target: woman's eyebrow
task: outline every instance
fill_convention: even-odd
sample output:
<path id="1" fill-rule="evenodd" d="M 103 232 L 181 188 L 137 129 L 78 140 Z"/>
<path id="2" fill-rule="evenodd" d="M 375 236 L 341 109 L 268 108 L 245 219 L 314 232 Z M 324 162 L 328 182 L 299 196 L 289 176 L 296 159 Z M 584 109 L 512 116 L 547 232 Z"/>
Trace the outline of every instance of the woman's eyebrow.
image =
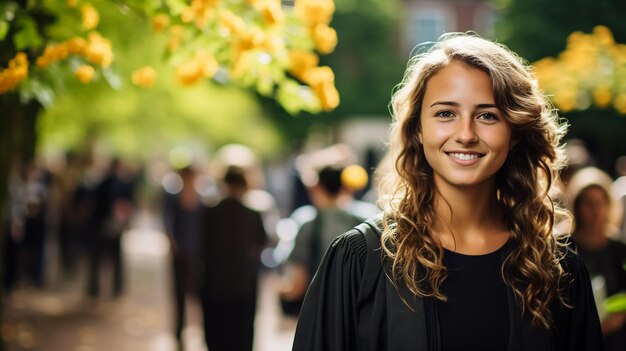
<path id="1" fill-rule="evenodd" d="M 459 103 L 455 101 L 437 101 L 432 104 L 428 107 L 432 107 L 436 105 L 452 106 L 456 107 L 460 107 L 460 103 Z M 483 103 L 475 105 L 476 108 L 497 108 L 496 104 L 490 103 Z"/>
<path id="2" fill-rule="evenodd" d="M 436 105 L 440 105 L 451 106 L 460 107 L 460 105 L 458 102 L 452 101 L 437 101 L 430 105 L 430 107 L 432 107 Z"/>

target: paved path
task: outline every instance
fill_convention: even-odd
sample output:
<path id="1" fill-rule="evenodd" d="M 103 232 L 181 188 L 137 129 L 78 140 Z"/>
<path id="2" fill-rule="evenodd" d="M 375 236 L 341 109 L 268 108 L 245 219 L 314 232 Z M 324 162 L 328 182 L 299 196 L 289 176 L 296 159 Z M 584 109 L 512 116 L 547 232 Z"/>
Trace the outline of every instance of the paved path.
<path id="1" fill-rule="evenodd" d="M 153 221 L 148 217 L 138 219 L 134 229 L 126 233 L 123 244 L 126 269 L 126 295 L 114 301 L 106 296 L 95 301 L 84 298 L 84 273 L 79 273 L 76 280 L 53 283 L 46 291 L 22 286 L 7 298 L 1 331 L 11 351 L 31 350 L 58 351 L 175 351 L 175 342 L 170 332 L 172 308 L 170 304 L 169 271 L 166 240 L 163 235 L 152 225 Z M 290 351 L 296 320 L 282 318 L 279 312 L 274 291 L 276 276 L 270 271 L 262 275 L 255 334 L 255 351 Z M 183 333 L 187 351 L 205 351 L 199 305 L 193 300 L 187 307 L 188 326 Z M 56 280 L 54 269 L 48 268 L 52 280 Z"/>

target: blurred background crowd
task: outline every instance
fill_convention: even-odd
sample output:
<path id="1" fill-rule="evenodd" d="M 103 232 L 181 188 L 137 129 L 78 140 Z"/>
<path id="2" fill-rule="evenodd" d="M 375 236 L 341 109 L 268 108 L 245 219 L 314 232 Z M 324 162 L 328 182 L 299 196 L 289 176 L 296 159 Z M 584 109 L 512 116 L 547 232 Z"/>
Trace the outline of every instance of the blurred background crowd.
<path id="1" fill-rule="evenodd" d="M 395 85 L 400 82 L 409 57 L 424 50 L 444 32 L 471 31 L 505 44 L 530 62 L 542 87 L 569 126 L 566 144 L 569 163 L 552 198 L 565 204 L 574 216 L 573 222 L 555 224 L 558 230 L 570 233 L 590 272 L 609 351 L 626 349 L 626 148 L 626 2 L 619 0 L 266 0 L 251 1 L 166 0 L 64 0 L 42 1 L 9 0 L 0 3 L 0 162 L 0 203 L 3 207 L 0 265 L 2 272 L 0 350 L 207 350 L 290 350 L 300 304 L 315 268 L 333 237 L 380 211 L 376 205 L 377 170 L 390 166 L 385 156 L 389 119 L 388 103 Z"/>

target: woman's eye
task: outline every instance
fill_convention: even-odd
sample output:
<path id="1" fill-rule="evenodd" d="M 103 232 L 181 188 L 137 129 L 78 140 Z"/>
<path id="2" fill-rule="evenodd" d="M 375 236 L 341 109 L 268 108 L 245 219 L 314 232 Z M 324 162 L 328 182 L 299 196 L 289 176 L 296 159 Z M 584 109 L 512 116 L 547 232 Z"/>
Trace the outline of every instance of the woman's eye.
<path id="1" fill-rule="evenodd" d="M 491 113 L 483 113 L 479 115 L 478 118 L 487 121 L 497 121 L 498 119 L 498 118 L 495 114 Z"/>
<path id="2" fill-rule="evenodd" d="M 450 111 L 440 111 L 435 114 L 436 117 L 449 118 L 455 117 L 454 116 L 454 114 Z"/>

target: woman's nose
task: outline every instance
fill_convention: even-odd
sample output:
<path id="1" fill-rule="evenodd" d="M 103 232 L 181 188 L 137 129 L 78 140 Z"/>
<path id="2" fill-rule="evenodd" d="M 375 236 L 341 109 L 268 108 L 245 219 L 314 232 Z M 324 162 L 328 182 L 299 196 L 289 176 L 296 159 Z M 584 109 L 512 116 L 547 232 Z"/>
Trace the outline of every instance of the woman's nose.
<path id="1" fill-rule="evenodd" d="M 478 142 L 478 136 L 474 129 L 474 125 L 472 120 L 467 118 L 463 118 L 459 120 L 456 128 L 454 138 L 455 141 L 463 145 L 472 144 Z"/>

